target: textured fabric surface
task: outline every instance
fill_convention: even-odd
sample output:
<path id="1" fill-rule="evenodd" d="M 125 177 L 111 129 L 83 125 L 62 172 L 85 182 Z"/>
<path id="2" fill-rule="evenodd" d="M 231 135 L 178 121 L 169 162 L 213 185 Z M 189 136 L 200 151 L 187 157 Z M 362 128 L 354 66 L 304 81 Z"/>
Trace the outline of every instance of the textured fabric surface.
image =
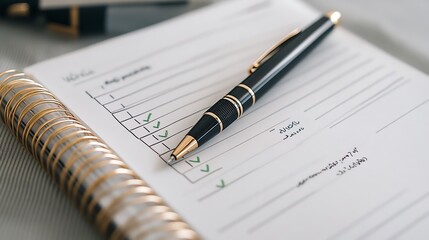
<path id="1" fill-rule="evenodd" d="M 21 145 L 3 124 L 0 127 L 0 229 L 1 239 L 95 239 L 99 238 L 98 234 L 83 219 L 64 194 L 59 191 L 56 185 L 41 168 L 41 167 Z"/>
<path id="2" fill-rule="evenodd" d="M 101 237 L 81 216 L 64 194 L 59 190 L 57 186 L 48 176 L 30 154 L 0 121 L 0 239 L 96 239 Z M 78 41 L 57 37 L 45 31 L 41 24 L 31 24 L 31 28 L 27 23 L 8 22 L 0 21 L 0 71 L 12 68 L 21 69 L 29 65 L 47 58 L 65 53 L 99 40 L 95 38 Z"/>
<path id="3" fill-rule="evenodd" d="M 0 239 L 98 239 L 98 235 L 88 223 L 84 220 L 66 197 L 49 178 L 38 164 L 4 126 L 0 122 Z M 429 35 L 427 31 L 429 22 L 425 20 L 425 15 L 429 9 L 429 2 L 422 0 L 398 1 L 380 1 L 376 2 L 367 0 L 360 1 L 342 0 L 305 0 L 322 11 L 333 9 L 341 10 L 345 16 L 343 26 L 349 29 L 395 56 L 427 73 L 429 72 L 429 48 L 427 44 L 429 40 Z M 196 1 L 190 5 L 135 7 L 116 7 L 109 10 L 108 35 L 86 37 L 75 40 L 63 38 L 46 31 L 42 23 L 19 23 L 0 20 L 0 71 L 11 68 L 21 69 L 42 60 L 63 54 L 122 33 L 143 27 L 201 6 L 208 2 Z"/>
<path id="4" fill-rule="evenodd" d="M 80 214 L 67 197 L 49 177 L 29 153 L 15 138 L 0 120 L 0 239 L 39 239 L 43 240 L 54 239 L 100 239 L 99 234 L 94 229 Z M 108 31 L 107 35 L 90 36 L 77 39 L 70 39 L 56 35 L 46 30 L 42 22 L 29 23 L 0 20 L 0 71 L 12 68 L 21 70 L 27 66 L 92 44 L 163 20 L 202 6 L 202 2 L 189 5 L 185 5 L 137 7 L 128 6 L 111 8 L 108 12 Z"/>

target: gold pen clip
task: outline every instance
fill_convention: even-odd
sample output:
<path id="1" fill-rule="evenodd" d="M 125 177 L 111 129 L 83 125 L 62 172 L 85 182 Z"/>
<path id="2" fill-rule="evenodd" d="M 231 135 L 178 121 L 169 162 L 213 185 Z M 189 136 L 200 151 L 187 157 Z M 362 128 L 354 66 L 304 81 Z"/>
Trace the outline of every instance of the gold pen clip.
<path id="1" fill-rule="evenodd" d="M 278 42 L 267 50 L 262 54 L 258 57 L 249 69 L 249 74 L 251 74 L 255 72 L 257 68 L 261 65 L 275 53 L 281 45 L 285 44 L 286 42 L 300 33 L 302 31 L 298 28 L 296 28 L 289 33 Z"/>

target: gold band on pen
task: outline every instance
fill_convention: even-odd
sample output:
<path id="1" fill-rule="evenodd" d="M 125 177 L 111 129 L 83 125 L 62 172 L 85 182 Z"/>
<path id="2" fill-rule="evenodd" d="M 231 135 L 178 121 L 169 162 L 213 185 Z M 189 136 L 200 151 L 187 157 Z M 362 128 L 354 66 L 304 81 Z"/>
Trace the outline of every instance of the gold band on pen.
<path id="1" fill-rule="evenodd" d="M 237 105 L 237 103 L 233 100 L 227 97 L 222 98 L 232 103 L 236 109 L 237 113 L 237 117 L 240 117 L 240 113 L 241 114 L 239 105 Z"/>
<path id="2" fill-rule="evenodd" d="M 239 107 L 240 111 L 239 112 L 238 118 L 239 118 L 243 115 L 244 111 L 242 104 L 236 97 L 228 94 L 228 95 L 225 96 L 225 98 L 229 98 L 235 102 L 236 102 L 236 103 Z"/>
<path id="3" fill-rule="evenodd" d="M 222 132 L 224 127 L 223 128 L 223 124 L 220 118 L 215 114 L 211 112 L 205 112 L 204 115 L 207 115 L 213 117 L 219 124 L 220 128 L 220 132 Z"/>
<path id="4" fill-rule="evenodd" d="M 244 84 L 239 84 L 238 87 L 245 88 L 243 89 L 247 90 L 250 95 L 251 95 L 252 99 L 252 107 L 256 102 L 256 98 L 255 94 L 251 88 Z"/>

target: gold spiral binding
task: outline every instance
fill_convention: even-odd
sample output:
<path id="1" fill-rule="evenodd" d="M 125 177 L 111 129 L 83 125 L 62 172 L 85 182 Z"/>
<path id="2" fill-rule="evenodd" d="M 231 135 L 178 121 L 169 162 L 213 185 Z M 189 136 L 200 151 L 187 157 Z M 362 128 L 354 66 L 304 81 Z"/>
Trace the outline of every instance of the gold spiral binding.
<path id="1" fill-rule="evenodd" d="M 39 154 L 37 153 L 38 149 L 39 146 L 42 145 L 43 141 L 42 140 L 46 133 L 48 133 L 53 127 L 54 129 L 56 125 L 60 125 L 65 123 L 68 122 L 74 123 L 78 123 L 77 120 L 73 119 L 66 119 L 62 116 L 48 120 L 47 122 L 43 123 L 41 127 L 34 132 L 39 133 L 32 138 L 31 145 L 33 157 L 34 155 L 37 161 L 38 159 L 40 163 L 43 166 L 42 160 L 39 158 Z M 37 121 L 38 119 L 36 115 L 38 114 L 36 114 L 30 121 L 34 119 L 35 120 Z M 53 121 L 54 122 L 50 123 L 52 119 Z M 45 123 L 47 123 L 46 126 L 45 125 L 44 127 Z"/>
<path id="2" fill-rule="evenodd" d="M 94 136 L 89 135 L 87 136 L 83 136 L 72 141 L 64 145 L 61 149 L 62 150 L 58 150 L 58 154 L 53 155 L 53 154 L 48 157 L 47 160 L 51 167 L 51 176 L 54 177 L 55 175 L 55 169 L 59 168 L 59 163 L 62 156 L 74 146 L 79 146 L 78 144 L 82 142 L 85 142 L 89 140 L 98 140 L 98 138 Z M 88 132 L 84 130 L 81 131 L 77 132 L 76 132 L 72 135 L 83 134 L 88 134 Z M 52 159 L 54 160 L 49 160 Z"/>
<path id="3" fill-rule="evenodd" d="M 181 217 L 175 213 L 171 211 L 168 207 L 158 206 L 154 206 L 149 209 L 143 209 L 127 222 L 124 224 L 124 228 L 123 229 L 125 233 L 129 229 L 131 229 L 139 225 L 145 225 L 149 222 L 155 220 L 151 217 L 144 214 L 148 212 L 155 213 L 154 215 L 158 215 L 165 220 L 171 221 L 172 222 Z M 112 239 L 121 239 L 124 237 L 120 236 L 120 232 L 118 231 L 119 232 L 114 232 L 112 235 Z"/>
<path id="4" fill-rule="evenodd" d="M 110 166 L 108 167 L 116 166 L 117 168 L 101 175 L 87 187 L 88 189 L 84 194 L 82 198 L 81 196 L 82 201 L 86 201 L 89 196 L 95 189 L 99 184 L 102 184 L 103 180 L 109 177 L 111 177 L 121 175 L 129 175 L 134 177 L 138 177 L 134 173 L 134 172 L 126 168 L 125 164 L 121 161 L 115 160 L 107 160 L 109 161 L 102 162 L 97 166 L 93 166 L 94 169 L 99 169 L 105 166 Z M 79 187 L 77 187 L 82 185 L 86 178 L 82 177 L 83 178 L 80 178 L 72 191 L 72 196 L 76 197 L 78 194 Z M 89 177 L 89 174 L 86 174 L 85 177 Z"/>
<path id="5" fill-rule="evenodd" d="M 81 182 L 85 181 L 85 176 L 86 178 L 89 174 L 100 166 L 94 165 L 103 157 L 108 157 L 107 161 L 111 161 L 109 163 L 115 164 L 118 163 L 119 158 L 117 158 L 109 153 L 106 153 L 103 151 L 99 153 L 98 152 L 86 159 L 86 161 L 79 166 L 74 170 L 66 184 L 65 183 L 66 190 L 70 191 L 72 197 L 76 197 L 78 189 L 79 189 L 79 182 Z M 119 167 L 121 166 L 120 164 Z"/>
<path id="6" fill-rule="evenodd" d="M 89 140 L 93 140 L 97 141 L 100 140 L 96 137 L 91 135 L 86 135 L 88 136 L 83 136 L 79 138 L 77 138 L 70 142 L 64 145 L 58 152 L 59 153 L 54 155 L 51 157 L 56 157 L 51 161 L 50 165 L 52 166 L 51 169 L 51 176 L 54 176 L 55 172 L 54 170 L 59 167 L 59 164 L 61 159 L 66 152 L 71 150 L 71 148 L 76 147 L 78 150 L 86 146 L 84 145 L 80 145 L 80 143 L 85 143 Z M 76 133 L 88 134 L 88 132 L 84 130 L 81 131 Z M 62 176 L 64 175 L 60 175 L 60 177 Z M 49 159 L 48 162 L 50 162 Z"/>
<path id="7" fill-rule="evenodd" d="M 22 143 L 35 157 L 54 180 L 58 182 L 61 189 L 69 195 L 85 216 L 95 224 L 102 234 L 112 239 L 179 239 L 188 240 L 200 238 L 197 233 L 186 224 L 177 213 L 167 206 L 163 200 L 133 171 L 97 136 L 93 133 L 72 114 L 57 98 L 40 84 L 35 82 L 30 75 L 14 70 L 0 72 L 0 117 Z"/>
<path id="8" fill-rule="evenodd" d="M 95 220 L 96 224 L 100 224 L 101 228 L 106 227 L 106 223 L 108 223 L 102 220 L 107 218 L 105 217 L 115 212 L 129 204 L 128 202 L 124 202 L 124 198 L 118 197 L 114 199 L 109 203 L 109 207 L 105 209 L 102 209 L 100 213 Z M 160 203 L 163 201 L 158 196 L 149 194 L 148 196 L 147 189 L 143 187 L 135 187 L 130 189 L 129 189 L 122 194 L 129 195 L 133 194 L 141 196 L 138 198 L 145 198 L 144 202 L 149 202 L 149 200 L 151 200 L 150 202 L 155 202 Z M 142 200 L 134 199 L 135 200 L 141 201 Z"/>
<path id="9" fill-rule="evenodd" d="M 17 126 L 21 126 L 22 123 L 23 125 L 23 120 L 26 115 L 33 109 L 38 106 L 47 103 L 61 104 L 58 100 L 54 99 L 47 99 L 46 102 L 36 101 L 31 103 L 23 109 L 19 117 L 17 122 Z M 28 124 L 29 126 L 28 122 L 24 128 L 17 128 L 17 130 L 22 130 L 22 132 L 16 132 L 17 135 L 23 135 L 22 143 L 27 147 L 28 137 L 30 133 L 29 131 L 31 131 L 31 128 L 28 128 Z"/>
<path id="10" fill-rule="evenodd" d="M 151 188 L 147 187 L 143 181 L 139 179 L 128 179 L 130 180 L 123 181 L 118 183 L 114 185 L 109 189 L 107 189 L 99 193 L 93 197 L 87 205 L 87 209 L 86 210 L 90 216 L 92 216 L 94 212 L 96 204 L 100 201 L 100 199 L 104 197 L 112 191 L 123 190 L 121 189 L 132 188 L 146 188 L 146 194 L 154 194 L 154 193 Z M 86 211 L 85 210 L 83 206 L 81 208 L 81 212 L 82 212 Z"/>
<path id="11" fill-rule="evenodd" d="M 140 220 L 141 221 L 143 221 L 148 218 L 145 214 L 147 212 L 152 212 L 156 214 L 160 214 L 170 212 L 170 208 L 163 206 L 153 206 L 148 209 L 143 209 L 141 210 L 126 222 L 124 225 L 123 231 L 126 232 L 130 229 L 131 229 L 141 224 Z M 120 231 L 115 231 L 112 235 L 112 239 L 123 239 L 123 236 L 120 235 Z"/>
<path id="12" fill-rule="evenodd" d="M 73 155 L 65 164 L 63 168 L 63 170 L 60 175 L 60 186 L 64 191 L 68 191 L 67 190 L 66 186 L 69 184 L 65 181 L 67 181 L 67 177 L 68 173 L 72 171 L 72 168 L 76 163 L 78 161 L 81 159 L 85 159 L 88 161 L 89 157 L 87 156 L 95 152 L 99 154 L 109 154 L 109 150 L 108 152 L 103 146 L 100 146 L 100 148 L 92 148 L 88 149 L 81 153 Z M 82 150 L 81 148 L 87 146 L 81 145 L 79 148 L 78 150 Z M 76 168 L 73 172 L 73 173 L 78 172 Z M 71 178 L 71 176 L 68 177 Z M 98 143 L 101 144 L 103 143 Z"/>
<path id="13" fill-rule="evenodd" d="M 4 99 L 15 87 L 18 88 L 24 86 L 25 86 L 29 83 L 26 83 L 27 79 L 21 79 L 22 81 L 15 84 L 12 83 L 14 82 L 7 82 L 2 86 L 0 86 L 0 92 L 2 92 L 2 96 L 0 97 L 0 101 L 3 105 L 4 101 Z M 9 115 L 8 112 L 10 110 L 9 106 L 13 103 L 11 101 L 7 101 L 9 102 L 6 102 L 5 106 L 2 110 L 5 112 L 2 115 L 2 119 L 4 120 L 5 124 L 9 126 L 10 125 L 10 121 L 11 119 L 6 117 Z"/>
<path id="14" fill-rule="evenodd" d="M 38 87 L 34 87 L 36 88 L 29 88 L 22 90 L 15 95 L 11 98 L 10 103 L 13 103 L 15 97 L 19 96 L 20 97 L 16 99 L 16 102 L 11 110 L 9 111 L 7 116 L 6 117 L 10 119 L 14 116 L 17 116 L 16 113 L 18 109 L 22 104 L 27 98 L 28 97 L 32 97 L 30 96 L 35 95 L 42 94 L 44 90 Z M 19 129 L 14 123 L 16 122 L 12 121 L 10 126 L 12 130 L 13 131 L 17 131 L 15 130 Z"/>
<path id="15" fill-rule="evenodd" d="M 147 196 L 136 195 L 137 197 L 132 199 L 128 201 L 124 201 L 124 199 L 120 197 L 119 201 L 116 201 L 115 204 L 109 205 L 108 210 L 102 213 L 110 214 L 114 214 L 118 211 L 123 208 L 127 208 L 128 207 L 136 204 L 140 204 L 144 203 L 146 205 L 151 204 L 156 205 L 160 205 L 164 204 L 160 197 L 159 197 L 155 195 L 145 195 Z M 103 215 L 98 215 L 101 216 L 96 218 L 96 224 L 98 224 L 102 230 L 106 230 L 108 226 L 109 222 L 105 216 Z M 126 196 L 133 196 L 130 194 Z"/>
<path id="16" fill-rule="evenodd" d="M 52 170 L 47 172 L 52 174 L 50 175 L 54 178 L 57 167 L 54 163 L 53 159 L 54 155 L 61 157 L 61 155 L 64 153 L 61 151 L 65 150 L 69 150 L 64 146 L 69 140 L 70 142 L 68 143 L 74 143 L 77 141 L 83 141 L 88 140 L 85 138 L 96 139 L 98 138 L 89 136 L 90 132 L 90 131 L 82 129 L 80 130 L 76 130 L 68 134 L 66 134 L 60 139 L 53 144 L 49 151 L 50 151 L 45 161 L 47 165 L 48 169 Z M 71 140 L 69 139 L 73 139 L 73 141 L 70 141 Z M 76 125 L 79 126 L 79 124 Z"/>
<path id="17" fill-rule="evenodd" d="M 60 136 L 64 135 L 64 132 L 68 131 L 79 130 L 82 125 L 78 124 L 71 123 L 71 124 L 61 126 L 54 130 L 51 134 L 47 136 L 47 138 L 42 147 L 39 153 L 39 160 L 42 161 L 42 165 L 48 172 L 49 166 L 47 162 L 48 161 L 43 161 L 45 160 L 44 156 L 51 144 L 55 144 L 57 142 L 54 140 Z M 47 113 L 48 112 L 56 112 L 56 109 L 48 109 Z M 64 139 L 66 138 L 61 138 Z"/>

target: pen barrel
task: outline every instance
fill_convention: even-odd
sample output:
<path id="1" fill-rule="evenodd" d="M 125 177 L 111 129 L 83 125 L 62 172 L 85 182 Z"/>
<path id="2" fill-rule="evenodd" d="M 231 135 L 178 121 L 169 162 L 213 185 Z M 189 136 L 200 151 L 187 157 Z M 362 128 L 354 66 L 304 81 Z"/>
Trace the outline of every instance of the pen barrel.
<path id="1" fill-rule="evenodd" d="M 236 106 L 230 101 L 224 98 L 222 98 L 209 109 L 208 109 L 194 127 L 189 131 L 188 135 L 192 136 L 198 142 L 198 146 L 203 144 L 222 131 L 226 128 L 239 117 L 239 113 Z"/>
<path id="2" fill-rule="evenodd" d="M 236 87 L 228 94 L 240 100 L 241 105 L 242 105 L 245 112 L 250 107 L 261 97 L 266 93 L 290 71 L 327 36 L 333 29 L 335 25 L 330 18 L 323 16 L 307 28 L 281 45 L 276 52 L 275 52 L 250 75 L 240 84 Z"/>
<path id="3" fill-rule="evenodd" d="M 333 29 L 335 25 L 330 18 L 324 16 L 319 19 L 310 26 L 280 46 L 276 52 L 267 60 L 260 65 L 255 71 L 208 110 L 204 114 L 194 127 L 187 133 L 196 140 L 200 146 L 225 129 L 236 120 L 242 116 L 246 110 L 250 108 L 261 97 L 279 81 L 324 38 Z"/>

